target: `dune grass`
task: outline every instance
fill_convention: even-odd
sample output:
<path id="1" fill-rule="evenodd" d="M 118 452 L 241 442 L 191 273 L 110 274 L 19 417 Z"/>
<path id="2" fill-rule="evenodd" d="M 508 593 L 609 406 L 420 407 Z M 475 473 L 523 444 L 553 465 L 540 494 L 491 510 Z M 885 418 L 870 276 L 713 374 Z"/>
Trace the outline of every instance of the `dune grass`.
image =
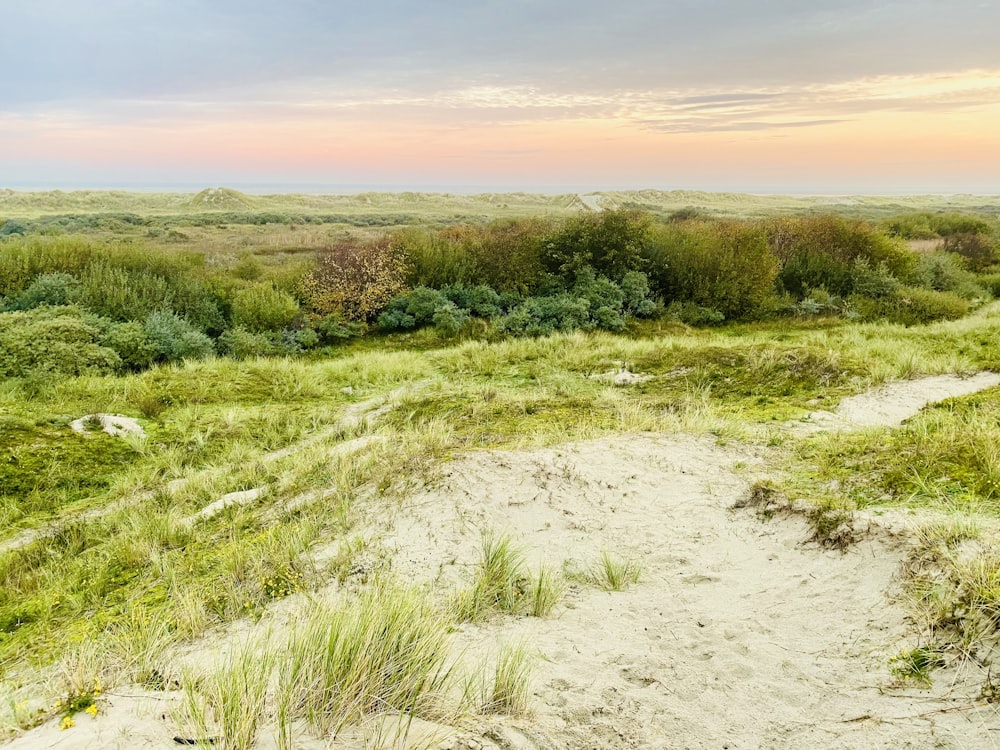
<path id="1" fill-rule="evenodd" d="M 83 642 L 112 643 L 95 672 L 111 679 L 156 685 L 166 680 L 158 656 L 171 642 L 194 639 L 214 625 L 263 614 L 273 601 L 313 589 L 351 567 L 344 558 L 317 567 L 310 554 L 321 540 L 349 539 L 362 503 L 391 504 L 408 488 L 430 480 L 449 454 L 469 449 L 542 445 L 631 431 L 685 432 L 755 442 L 783 455 L 794 495 L 829 498 L 870 509 L 898 505 L 995 520 L 998 512 L 997 391 L 958 399 L 927 410 L 900 429 L 794 440 L 771 427 L 891 378 L 1000 368 L 1000 317 L 990 308 L 973 318 L 921 327 L 785 321 L 708 330 L 650 324 L 623 335 L 578 332 L 537 339 L 450 342 L 422 333 L 417 350 L 407 350 L 413 339 L 386 338 L 384 351 L 373 351 L 371 342 L 327 360 L 213 360 L 158 367 L 138 375 L 70 378 L 38 385 L 9 380 L 0 385 L 0 443 L 8 450 L 38 446 L 32 463 L 4 465 L 0 493 L 1 545 L 27 540 L 0 553 L 0 680 L 13 684 L 35 666 L 53 665 Z M 547 616 L 559 602 L 558 579 L 545 569 L 533 575 L 510 543 L 496 538 L 485 548 L 459 616 L 474 621 L 496 610 Z M 970 635 L 994 629 L 995 561 L 983 555 L 971 564 L 941 562 L 962 605 L 980 614 Z M 128 441 L 70 432 L 68 421 L 97 410 L 139 417 L 148 437 Z M 382 396 L 394 405 L 377 423 L 337 427 L 354 404 Z M 261 489 L 260 499 L 191 521 L 196 513 L 226 493 Z M 623 363 L 653 379 L 626 387 L 613 386 L 605 376 Z M 354 455 L 335 454 L 345 439 L 377 437 Z M 91 463 L 97 471 L 82 481 L 80 467 Z M 9 726 L 25 719 L 22 711 L 10 713 Z"/>

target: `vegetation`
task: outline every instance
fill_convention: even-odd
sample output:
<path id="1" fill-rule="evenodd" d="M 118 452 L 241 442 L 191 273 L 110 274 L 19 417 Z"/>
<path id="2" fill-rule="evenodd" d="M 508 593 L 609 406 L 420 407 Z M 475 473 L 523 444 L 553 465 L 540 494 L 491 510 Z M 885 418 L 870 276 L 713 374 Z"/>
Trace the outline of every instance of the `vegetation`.
<path id="1" fill-rule="evenodd" d="M 185 691 L 184 727 L 229 747 L 250 747 L 268 721 L 279 729 L 278 746 L 294 747 L 293 726 L 330 734 L 388 708 L 412 716 L 440 717 L 457 710 L 448 632 L 505 617 L 549 617 L 566 597 L 563 581 L 548 568 L 529 569 L 513 540 L 499 531 L 486 539 L 464 591 L 411 591 L 382 582 L 354 535 L 361 514 L 389 513 L 405 489 L 432 480 L 437 464 L 458 450 L 543 445 L 627 431 L 687 431 L 770 450 L 785 469 L 776 486 L 789 497 L 808 497 L 816 542 L 838 546 L 851 512 L 901 507 L 932 510 L 954 521 L 925 536 L 910 562 L 910 592 L 929 625 L 926 642 L 892 664 L 899 678 L 920 680 L 957 653 L 986 653 L 1000 630 L 1000 567 L 988 543 L 969 554 L 1000 512 L 1000 398 L 996 389 L 931 407 L 898 429 L 796 438 L 774 428 L 890 378 L 1000 368 L 996 219 L 951 212 L 806 216 L 719 218 L 710 210 L 673 212 L 698 203 L 694 194 L 668 212 L 653 196 L 631 194 L 614 210 L 586 215 L 554 199 L 527 198 L 484 212 L 485 198 L 465 199 L 463 211 L 415 210 L 420 226 L 397 226 L 420 200 L 413 196 L 377 221 L 356 202 L 256 199 L 228 193 L 142 211 L 135 205 L 95 213 L 78 194 L 66 210 L 5 195 L 0 206 L 11 218 L 0 226 L 0 672 L 3 691 L 45 698 L 41 713 L 15 700 L 2 725 L 12 728 L 102 708 L 101 686 L 136 682 L 155 690 L 180 683 Z M 264 619 L 274 603 L 341 581 L 345 603 L 315 606 L 286 643 L 247 642 L 214 669 L 177 674 L 164 654 L 233 621 Z M 516 647 L 501 654 L 494 675 L 475 691 L 478 711 L 525 712 L 530 658 Z M 639 580 L 641 561 L 604 552 L 589 572 L 590 582 L 618 592 Z M 97 412 L 135 417 L 145 436 L 70 430 L 72 420 Z M 608 375 L 626 368 L 649 378 L 619 388 Z M 32 678 L 36 671 L 70 675 L 49 692 Z M 385 402 L 394 405 L 377 423 L 359 418 Z M 941 242 L 915 253 L 906 240 Z M 237 492 L 243 500 L 204 510 Z M 337 554 L 319 554 L 330 541 L 341 543 Z M 369 196 L 379 212 L 391 198 Z"/>

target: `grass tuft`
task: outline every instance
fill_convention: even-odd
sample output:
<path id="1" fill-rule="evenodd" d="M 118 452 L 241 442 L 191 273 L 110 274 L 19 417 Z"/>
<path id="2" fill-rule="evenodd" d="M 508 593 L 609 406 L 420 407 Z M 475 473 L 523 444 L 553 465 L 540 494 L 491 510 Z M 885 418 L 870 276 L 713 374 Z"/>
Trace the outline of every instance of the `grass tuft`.
<path id="1" fill-rule="evenodd" d="M 626 591 L 630 586 L 639 583 L 641 573 L 641 565 L 637 560 L 630 558 L 620 558 L 603 549 L 599 561 L 591 567 L 590 575 L 591 579 L 595 584 L 608 591 Z"/>
<path id="2" fill-rule="evenodd" d="M 531 656 L 523 644 L 503 648 L 498 657 L 492 679 L 484 693 L 480 711 L 485 714 L 502 714 L 514 716 L 527 714 L 530 704 L 530 683 L 533 666 Z"/>

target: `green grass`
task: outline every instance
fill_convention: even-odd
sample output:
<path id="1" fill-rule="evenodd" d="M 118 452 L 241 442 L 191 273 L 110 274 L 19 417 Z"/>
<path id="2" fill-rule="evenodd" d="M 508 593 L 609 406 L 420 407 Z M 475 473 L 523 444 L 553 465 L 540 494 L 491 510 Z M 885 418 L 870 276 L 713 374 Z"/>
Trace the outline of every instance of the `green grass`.
<path id="1" fill-rule="evenodd" d="M 599 560 L 590 569 L 590 580 L 597 585 L 608 591 L 625 591 L 631 586 L 639 582 L 642 570 L 641 565 L 638 561 L 632 558 L 622 558 L 606 550 L 602 550 Z"/>
<path id="2" fill-rule="evenodd" d="M 353 547 L 320 568 L 311 556 L 318 543 L 352 539 L 360 497 L 390 509 L 402 491 L 427 481 L 450 454 L 469 449 L 551 444 L 630 431 L 687 432 L 765 445 L 789 471 L 779 484 L 792 496 L 816 498 L 818 511 L 899 506 L 936 512 L 954 520 L 940 538 L 971 539 L 998 519 L 997 454 L 1000 401 L 996 389 L 929 408 L 899 429 L 795 439 L 770 427 L 818 408 L 834 409 L 839 398 L 891 378 L 1000 367 L 1000 317 L 987 309 L 982 315 L 919 328 L 794 320 L 697 331 L 674 325 L 650 324 L 623 335 L 574 333 L 541 339 L 449 342 L 429 333 L 416 339 L 384 338 L 345 348 L 339 356 L 312 360 L 212 360 L 155 368 L 139 375 L 67 378 L 36 385 L 11 380 L 0 384 L 3 542 L 32 527 L 43 534 L 20 549 L 0 553 L 0 679 L 14 684 L 32 669 L 77 660 L 81 674 L 154 685 L 169 683 L 161 655 L 171 644 L 196 638 L 214 625 L 263 615 L 271 603 L 347 575 Z M 960 643 L 984 643 L 997 626 L 996 563 L 988 554 L 960 560 L 945 549 L 935 554 L 936 590 L 915 572 L 916 599 L 930 608 L 937 634 Z M 558 604 L 560 581 L 549 571 L 529 571 L 510 542 L 497 537 L 487 544 L 471 580 L 461 619 L 481 619 L 498 610 L 545 616 Z M 68 421 L 97 410 L 139 417 L 149 436 L 143 441 L 73 434 Z M 403 387 L 415 387 L 393 398 L 395 407 L 378 425 L 336 428 L 350 405 Z M 253 488 L 266 490 L 260 500 L 190 524 L 187 519 L 226 493 Z M 622 363 L 654 379 L 619 388 L 598 377 Z M 330 457 L 344 439 L 365 435 L 381 438 L 353 456 Z M 27 720 L 21 708 L 2 720 L 12 726 Z M 97 654 L 81 654 L 80 644 L 102 644 Z M 956 619 L 957 608 L 975 615 Z M 288 448 L 277 460 L 269 452 Z"/>

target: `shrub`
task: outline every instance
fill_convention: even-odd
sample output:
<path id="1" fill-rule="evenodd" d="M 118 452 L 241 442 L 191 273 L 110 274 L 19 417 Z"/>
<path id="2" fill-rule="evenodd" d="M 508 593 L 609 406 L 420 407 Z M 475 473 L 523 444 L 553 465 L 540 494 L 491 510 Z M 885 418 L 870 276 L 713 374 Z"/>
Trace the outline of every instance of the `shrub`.
<path id="1" fill-rule="evenodd" d="M 965 259 L 966 265 L 971 271 L 980 271 L 997 262 L 1000 257 L 1000 250 L 996 241 L 984 233 L 978 232 L 961 232 L 946 237 L 943 248 L 945 252 L 954 253 Z"/>
<path id="2" fill-rule="evenodd" d="M 237 360 L 266 356 L 275 356 L 284 353 L 281 348 L 266 334 L 253 332 L 241 327 L 236 327 L 223 332 L 217 342 L 220 353 Z"/>
<path id="3" fill-rule="evenodd" d="M 501 308 L 503 301 L 498 293 L 492 288 L 486 285 L 468 286 L 458 284 L 443 287 L 440 291 L 443 296 L 457 307 L 464 310 L 477 317 L 488 318 L 497 317 L 503 313 Z"/>
<path id="4" fill-rule="evenodd" d="M 623 294 L 623 307 L 625 312 L 638 317 L 651 317 L 657 312 L 657 305 L 652 297 L 648 277 L 642 272 L 632 271 L 625 274 L 621 280 L 620 287 Z"/>
<path id="5" fill-rule="evenodd" d="M 101 316 L 120 321 L 144 318 L 153 311 L 164 309 L 173 309 L 174 296 L 166 279 L 156 274 L 147 272 L 134 272 L 102 260 L 88 266 L 81 276 L 80 304 Z"/>
<path id="6" fill-rule="evenodd" d="M 543 240 L 541 251 L 541 263 L 545 270 L 572 283 L 580 271 L 587 268 L 614 281 L 620 281 L 627 272 L 638 270 L 643 266 L 643 250 L 649 231 L 650 221 L 648 215 L 632 210 L 609 210 L 580 216 L 569 220 Z"/>
<path id="7" fill-rule="evenodd" d="M 647 252 L 650 276 L 654 289 L 666 300 L 689 303 L 716 311 L 729 319 L 751 317 L 774 293 L 774 282 L 779 265 L 769 246 L 764 229 L 757 225 L 732 222 L 719 223 L 689 223 L 659 227 L 654 233 Z"/>
<path id="8" fill-rule="evenodd" d="M 781 263 L 779 277 L 784 288 L 798 298 L 802 298 L 808 289 L 823 287 L 833 294 L 844 296 L 853 292 L 853 263 L 859 258 L 866 260 L 871 268 L 879 268 L 883 263 L 889 274 L 897 278 L 905 278 L 913 268 L 914 257 L 900 240 L 888 236 L 866 223 L 833 216 L 824 216 L 804 219 L 786 219 L 769 222 L 767 228 L 770 245 Z"/>
<path id="9" fill-rule="evenodd" d="M 986 298 L 987 291 L 979 284 L 976 275 L 964 268 L 964 262 L 960 256 L 947 253 L 926 253 L 918 258 L 914 272 L 911 276 L 911 282 L 916 286 L 920 286 L 934 291 L 951 292 L 967 299 Z"/>
<path id="10" fill-rule="evenodd" d="M 448 285 L 472 283 L 475 276 L 476 261 L 469 251 L 469 245 L 476 243 L 473 236 L 474 228 L 453 227 L 439 232 L 424 228 L 409 228 L 398 231 L 393 236 L 393 241 L 399 249 L 406 269 L 405 281 L 408 285 L 440 288 Z"/>
<path id="11" fill-rule="evenodd" d="M 144 325 L 136 320 L 109 326 L 100 339 L 101 344 L 115 351 L 121 359 L 124 367 L 134 371 L 145 369 L 152 365 L 159 353 L 158 348 L 149 336 Z"/>
<path id="12" fill-rule="evenodd" d="M 851 286 L 855 294 L 872 298 L 880 298 L 892 296 L 899 287 L 901 283 L 890 274 L 885 263 L 881 263 L 873 270 L 868 259 L 863 257 L 857 257 L 853 263 L 851 271 Z"/>
<path id="13" fill-rule="evenodd" d="M 441 292 L 425 287 L 417 287 L 408 294 L 397 297 L 391 301 L 378 320 L 379 328 L 388 331 L 412 329 L 432 324 L 436 312 L 449 306 L 455 307 Z"/>
<path id="14" fill-rule="evenodd" d="M 883 319 L 908 326 L 928 323 L 939 320 L 950 320 L 960 318 L 969 313 L 970 305 L 968 301 L 951 292 L 942 292 L 916 287 L 900 287 L 893 295 L 877 299 L 855 295 L 848 297 L 847 302 L 860 318 L 866 320 Z"/>
<path id="15" fill-rule="evenodd" d="M 667 317 L 692 326 L 705 325 L 717 325 L 725 322 L 725 315 L 719 311 L 712 308 L 702 306 L 692 302 L 673 301 L 668 305 L 665 312 Z"/>
<path id="16" fill-rule="evenodd" d="M 588 301 L 569 294 L 540 297 L 529 297 L 501 321 L 501 330 L 516 336 L 536 336 L 547 335 L 557 331 L 566 331 L 592 327 L 590 321 L 590 307 Z"/>
<path id="17" fill-rule="evenodd" d="M 231 317 L 234 326 L 253 332 L 277 331 L 289 326 L 299 313 L 299 305 L 291 295 L 275 288 L 272 284 L 255 284 L 237 292 L 232 299 Z"/>
<path id="18" fill-rule="evenodd" d="M 122 360 L 113 350 L 100 344 L 101 321 L 77 308 L 71 307 L 50 307 L 46 306 L 27 311 L 0 313 L 0 377 L 24 377 L 47 374 L 54 375 L 111 374 L 120 368 Z"/>
<path id="19" fill-rule="evenodd" d="M 492 222 L 484 227 L 475 228 L 474 241 L 466 242 L 466 250 L 474 263 L 474 277 L 469 283 L 486 284 L 501 293 L 531 294 L 536 291 L 545 274 L 541 258 L 541 250 L 544 238 L 553 231 L 552 221 L 544 219 L 518 219 Z"/>
<path id="20" fill-rule="evenodd" d="M 206 335 L 197 330 L 186 320 L 171 312 L 163 311 L 151 313 L 144 323 L 145 332 L 156 349 L 158 361 L 174 362 L 186 359 L 201 359 L 214 353 L 213 343 Z"/>
<path id="21" fill-rule="evenodd" d="M 447 335 L 456 335 L 470 319 L 468 311 L 459 308 L 453 302 L 447 301 L 435 310 L 432 317 L 432 322 L 437 330 Z"/>
<path id="22" fill-rule="evenodd" d="M 383 237 L 363 244 L 344 242 L 320 254 L 315 268 L 304 276 L 301 283 L 304 298 L 311 309 L 320 315 L 339 314 L 351 321 L 369 322 L 375 320 L 393 298 L 403 291 L 406 278 L 406 267 L 403 253 L 395 239 Z"/>
<path id="23" fill-rule="evenodd" d="M 59 272 L 38 275 L 34 280 L 15 301 L 13 305 L 13 309 L 26 310 L 44 305 L 61 306 L 72 304 L 78 296 L 80 287 L 80 281 L 70 274 Z"/>

